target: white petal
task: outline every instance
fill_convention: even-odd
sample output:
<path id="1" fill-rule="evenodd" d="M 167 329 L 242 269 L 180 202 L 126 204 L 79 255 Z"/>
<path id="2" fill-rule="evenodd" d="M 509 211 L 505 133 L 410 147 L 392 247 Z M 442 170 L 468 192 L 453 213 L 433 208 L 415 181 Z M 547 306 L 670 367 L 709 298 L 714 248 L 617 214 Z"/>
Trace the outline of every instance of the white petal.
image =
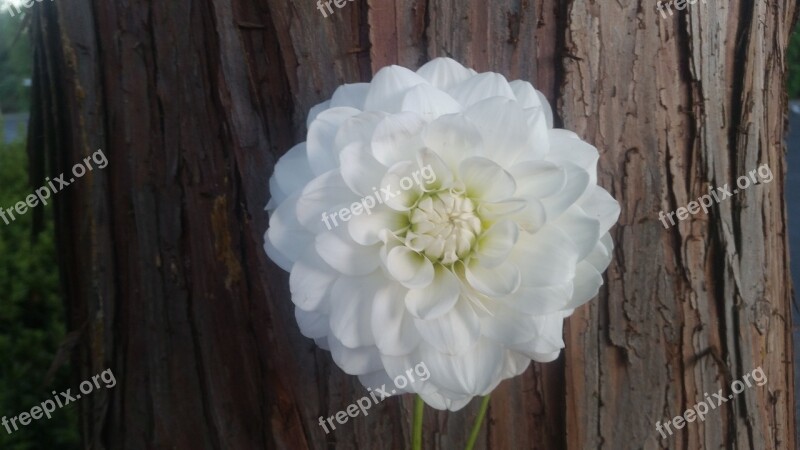
<path id="1" fill-rule="evenodd" d="M 536 339 L 523 344 L 510 346 L 510 349 L 523 354 L 535 361 L 540 362 L 550 362 L 556 359 L 560 353 L 560 349 L 564 347 L 563 343 L 557 347 L 548 342 L 545 342 L 540 339 Z M 542 351 L 537 351 L 537 349 L 547 349 Z M 552 348 L 556 350 L 548 350 Z"/>
<path id="2" fill-rule="evenodd" d="M 522 229 L 528 232 L 536 232 L 544 226 L 547 221 L 546 209 L 542 203 L 536 199 L 528 199 L 526 203 L 526 208 L 519 213 L 511 217 L 518 225 Z"/>
<path id="3" fill-rule="evenodd" d="M 415 205 L 423 192 L 421 185 L 424 180 L 418 175 L 419 185 L 413 178 L 414 171 L 421 171 L 416 162 L 410 161 L 402 161 L 390 167 L 381 182 L 381 188 L 382 198 L 385 204 L 398 211 L 408 211 Z"/>
<path id="4" fill-rule="evenodd" d="M 274 173 L 276 181 L 280 188 L 287 196 L 299 191 L 309 182 L 315 177 L 310 167 L 306 150 L 306 144 L 304 142 L 295 146 L 279 159 L 275 167 Z"/>
<path id="5" fill-rule="evenodd" d="M 382 262 L 385 269 L 388 265 L 388 255 L 390 251 L 399 246 L 404 246 L 403 239 L 399 238 L 396 234 L 386 230 L 383 230 L 378 233 L 380 241 L 383 242 L 380 253 Z M 388 268 L 387 271 L 388 274 Z"/>
<path id="6" fill-rule="evenodd" d="M 323 337 L 315 339 L 314 340 L 317 346 L 321 349 L 326 351 L 330 351 L 330 346 L 328 342 L 328 336 Z"/>
<path id="7" fill-rule="evenodd" d="M 502 347 L 486 339 L 481 338 L 472 350 L 457 356 L 452 356 L 441 353 L 432 346 L 424 344 L 420 344 L 420 356 L 428 368 L 431 374 L 430 382 L 454 393 L 465 395 L 477 395 L 483 392 L 499 378 L 502 367 L 504 353 Z"/>
<path id="8" fill-rule="evenodd" d="M 455 170 L 461 160 L 473 156 L 480 155 L 483 143 L 480 133 L 473 123 L 461 115 L 447 115 L 439 118 L 427 125 L 422 135 L 422 139 L 426 147 L 437 153 L 445 162 L 451 170 Z"/>
<path id="9" fill-rule="evenodd" d="M 397 66 L 390 66 L 383 68 L 377 72 L 372 81 L 367 95 L 363 109 L 366 111 L 383 111 L 391 113 L 401 112 L 402 100 L 407 91 L 418 84 L 428 83 L 426 80 L 415 73 L 405 68 Z"/>
<path id="10" fill-rule="evenodd" d="M 409 312 L 416 317 L 427 320 L 438 318 L 451 310 L 456 304 L 459 298 L 461 291 L 461 283 L 455 275 L 446 268 L 438 264 L 434 266 L 434 278 L 430 285 L 419 289 L 410 289 L 408 293 L 405 297 L 405 304 Z"/>
<path id="11" fill-rule="evenodd" d="M 534 232 L 539 230 L 546 222 L 546 212 L 544 207 L 538 199 L 511 199 L 499 202 L 482 202 L 478 208 L 478 212 L 483 220 L 491 222 L 498 221 L 502 219 L 508 219 L 517 224 L 519 228 L 528 232 Z"/>
<path id="12" fill-rule="evenodd" d="M 582 261 L 577 266 L 574 284 L 574 292 L 571 300 L 566 306 L 569 308 L 576 308 L 582 305 L 598 295 L 599 289 L 603 283 L 602 275 L 588 262 Z"/>
<path id="13" fill-rule="evenodd" d="M 269 239 L 267 231 L 264 236 L 264 243 L 263 247 L 268 257 L 283 270 L 289 272 L 294 262 L 276 248 Z"/>
<path id="14" fill-rule="evenodd" d="M 297 201 L 296 212 L 298 220 L 306 229 L 316 234 L 339 227 L 345 222 L 338 217 L 342 208 L 349 208 L 352 203 L 361 199 L 349 188 L 344 181 L 339 170 L 333 170 L 314 179 L 304 188 L 301 196 Z"/>
<path id="15" fill-rule="evenodd" d="M 536 92 L 539 97 L 542 104 L 544 108 L 544 112 L 547 122 L 548 128 L 553 128 L 554 124 L 554 117 L 551 105 L 550 104 L 547 99 L 542 92 L 537 90 Z"/>
<path id="16" fill-rule="evenodd" d="M 571 206 L 587 192 L 590 188 L 589 180 L 590 180 L 589 174 L 583 169 L 571 163 L 563 163 L 567 178 L 565 187 L 555 194 L 541 200 L 546 209 L 548 220 L 554 220 Z"/>
<path id="17" fill-rule="evenodd" d="M 276 209 L 281 203 L 285 201 L 288 196 L 280 187 L 277 181 L 277 178 L 274 173 L 269 180 L 268 184 L 269 186 L 270 198 L 267 205 L 264 209 L 270 213 Z"/>
<path id="18" fill-rule="evenodd" d="M 412 112 L 421 117 L 424 121 L 429 122 L 443 115 L 461 112 L 461 105 L 446 93 L 427 84 L 419 84 L 407 92 L 402 101 L 402 111 Z"/>
<path id="19" fill-rule="evenodd" d="M 269 222 L 270 226 L 267 232 L 267 236 L 271 244 L 283 255 L 292 262 L 297 261 L 305 251 L 313 236 L 299 222 L 296 215 L 296 208 L 299 197 L 299 193 L 293 195 L 281 204 L 272 214 Z"/>
<path id="20" fill-rule="evenodd" d="M 319 114 L 324 111 L 330 108 L 330 99 L 320 103 L 312 107 L 309 111 L 307 118 L 307 130 Z"/>
<path id="21" fill-rule="evenodd" d="M 588 143 L 579 139 L 575 139 L 574 133 L 564 130 L 555 129 L 549 130 L 550 150 L 547 159 L 558 163 L 569 162 L 577 165 L 586 171 L 590 176 L 590 184 L 596 184 L 597 180 L 597 163 L 599 159 L 599 154 L 596 148 Z"/>
<path id="22" fill-rule="evenodd" d="M 486 149 L 491 152 L 491 158 L 504 167 L 509 167 L 524 155 L 530 156 L 539 154 L 544 155 L 549 148 L 547 142 L 536 141 L 535 130 L 528 125 L 525 113 L 516 101 L 500 97 L 493 97 L 482 101 L 468 108 L 464 114 L 473 122 L 480 132 Z"/>
<path id="23" fill-rule="evenodd" d="M 541 363 L 548 363 L 556 360 L 560 354 L 560 350 L 548 353 L 540 353 L 532 352 L 528 354 L 532 360 Z"/>
<path id="24" fill-rule="evenodd" d="M 509 220 L 503 220 L 491 226 L 478 240 L 476 252 L 480 263 L 486 267 L 495 267 L 505 261 L 516 243 L 518 238 L 519 231 L 515 223 Z"/>
<path id="25" fill-rule="evenodd" d="M 536 90 L 534 88 L 529 82 L 521 80 L 514 80 L 509 83 L 510 86 L 522 108 L 538 108 L 542 107 L 542 104 Z"/>
<path id="26" fill-rule="evenodd" d="M 441 410 L 458 411 L 464 408 L 475 396 L 460 396 L 452 398 L 439 392 L 433 392 L 431 393 L 419 393 L 420 396 L 426 404 L 436 409 Z"/>
<path id="27" fill-rule="evenodd" d="M 555 130 L 549 130 L 552 131 L 557 131 L 561 134 L 569 138 L 581 140 L 580 136 L 576 133 L 572 131 L 564 129 L 557 129 Z"/>
<path id="28" fill-rule="evenodd" d="M 459 174 L 461 181 L 463 181 L 467 188 L 467 196 L 490 202 L 495 201 L 505 200 L 513 195 L 516 189 L 514 178 L 494 161 L 481 157 L 472 157 L 462 161 L 459 165 Z"/>
<path id="29" fill-rule="evenodd" d="M 368 111 L 357 115 L 347 118 L 336 133 L 335 143 L 337 149 L 341 150 L 354 142 L 359 142 L 365 145 L 369 144 L 372 140 L 372 136 L 378 126 L 385 118 L 389 117 L 389 114 L 382 111 Z"/>
<path id="30" fill-rule="evenodd" d="M 333 107 L 345 106 L 363 110 L 367 94 L 370 87 L 370 83 L 353 83 L 339 86 L 335 91 L 330 101 L 330 106 Z"/>
<path id="31" fill-rule="evenodd" d="M 372 140 L 372 151 L 375 159 L 385 166 L 389 167 L 399 162 L 414 159 L 417 151 L 423 148 L 421 133 L 425 123 L 420 116 L 410 112 L 404 112 L 384 118 L 376 127 Z"/>
<path id="32" fill-rule="evenodd" d="M 509 257 L 509 261 L 515 262 L 523 272 L 523 283 L 527 286 L 539 287 L 559 285 L 572 281 L 578 260 L 578 249 L 569 237 L 558 228 L 549 224 L 534 234 L 520 233 L 517 244 Z"/>
<path id="33" fill-rule="evenodd" d="M 372 111 L 359 114 L 346 119 L 338 130 L 335 137 L 335 148 L 340 151 L 351 144 L 357 142 L 369 147 L 374 133 L 379 123 L 389 116 L 388 113 L 377 111 Z"/>
<path id="34" fill-rule="evenodd" d="M 301 332 L 304 336 L 312 339 L 316 339 L 324 337 L 330 333 L 330 329 L 328 323 L 328 316 L 314 312 L 305 311 L 299 308 L 295 308 L 295 316 Z"/>
<path id="35" fill-rule="evenodd" d="M 439 351 L 449 355 L 458 355 L 468 351 L 475 346 L 481 334 L 481 325 L 478 316 L 467 299 L 461 298 L 453 308 L 442 316 L 435 319 L 414 319 L 415 326 L 424 340 Z"/>
<path id="36" fill-rule="evenodd" d="M 548 130 L 553 128 L 553 119 L 551 107 L 546 99 L 541 92 L 535 90 L 531 84 L 525 81 L 515 80 L 510 83 L 511 87 L 521 106 L 524 110 L 527 116 L 528 123 L 531 128 L 535 128 L 534 132 L 537 142 L 549 142 L 548 135 Z"/>
<path id="37" fill-rule="evenodd" d="M 310 167 L 316 175 L 321 175 L 326 172 L 338 167 L 338 155 L 335 148 L 335 138 L 341 125 L 349 118 L 362 112 L 354 108 L 344 107 L 339 107 L 326 110 L 320 113 L 317 117 L 311 124 L 308 132 L 306 145 Z"/>
<path id="38" fill-rule="evenodd" d="M 549 342 L 553 340 L 552 334 L 556 332 L 560 337 L 563 314 L 559 312 L 547 315 L 536 315 L 522 314 L 515 310 L 507 308 L 500 308 L 494 316 L 488 316 L 481 319 L 481 329 L 483 334 L 489 338 L 503 345 L 519 345 L 536 340 L 545 340 Z M 549 347 L 548 351 L 555 350 Z"/>
<path id="39" fill-rule="evenodd" d="M 511 295 L 495 299 L 499 302 L 512 309 L 524 314 L 537 315 L 544 315 L 549 314 L 566 309 L 573 296 L 573 282 L 567 282 L 562 284 L 541 287 L 522 284 L 518 290 Z"/>
<path id="40" fill-rule="evenodd" d="M 380 245 L 363 246 L 354 242 L 347 236 L 342 235 L 347 233 L 336 230 L 322 233 L 315 237 L 315 248 L 323 260 L 336 270 L 343 274 L 355 276 L 368 274 L 374 271 L 380 264 Z"/>
<path id="41" fill-rule="evenodd" d="M 529 108 L 523 110 L 523 115 L 528 128 L 528 137 L 529 141 L 535 143 L 532 148 L 520 155 L 517 162 L 531 160 L 540 160 L 546 157 L 553 147 L 550 137 L 546 117 L 543 108 Z"/>
<path id="42" fill-rule="evenodd" d="M 505 359 L 502 374 L 502 378 L 505 379 L 518 376 L 525 372 L 530 365 L 531 359 L 517 352 L 511 351 L 507 351 Z"/>
<path id="43" fill-rule="evenodd" d="M 354 192 L 364 197 L 370 196 L 375 192 L 372 188 L 378 186 L 387 169 L 376 160 L 374 158 L 368 147 L 358 142 L 354 142 L 342 150 L 339 156 L 342 177 L 349 188 Z"/>
<path id="44" fill-rule="evenodd" d="M 620 214 L 620 205 L 606 190 L 599 186 L 594 186 L 589 188 L 587 193 L 578 203 L 581 207 L 590 217 L 597 219 L 600 223 L 600 233 L 606 233 L 617 221 Z"/>
<path id="45" fill-rule="evenodd" d="M 382 354 L 398 356 L 405 355 L 413 351 L 419 343 L 421 338 L 413 323 L 413 317 L 407 312 L 404 302 L 400 301 L 405 295 L 408 290 L 396 283 L 392 283 L 378 291 L 374 300 L 371 321 L 371 327 L 375 342 Z"/>
<path id="46" fill-rule="evenodd" d="M 392 232 L 397 232 L 404 229 L 409 226 L 408 214 L 398 212 L 383 205 L 379 205 L 374 211 L 370 210 L 352 218 L 348 224 L 348 230 L 350 235 L 354 241 L 362 245 L 372 245 L 380 242 L 380 232 L 384 230 L 388 230 Z M 367 206 L 376 202 L 375 197 L 371 196 L 372 201 L 367 203 Z"/>
<path id="47" fill-rule="evenodd" d="M 434 275 L 434 268 L 431 262 L 424 256 L 404 246 L 397 246 L 388 252 L 386 268 L 393 277 L 402 284 L 410 289 L 422 289 L 429 285 L 433 281 Z"/>
<path id="48" fill-rule="evenodd" d="M 496 221 L 505 218 L 511 217 L 523 211 L 527 206 L 527 201 L 520 199 L 511 199 L 498 202 L 482 202 L 478 207 L 478 213 L 484 220 L 491 221 Z"/>
<path id="49" fill-rule="evenodd" d="M 534 198 L 539 199 L 551 196 L 560 191 L 566 186 L 566 170 L 560 166 L 552 162 L 544 161 L 525 161 L 514 165 L 508 170 L 515 179 L 517 189 L 515 195 L 525 198 Z"/>
<path id="50" fill-rule="evenodd" d="M 421 189 L 424 191 L 433 191 L 450 187 L 453 182 L 453 174 L 441 157 L 429 148 L 425 148 L 417 152 L 416 160 L 418 167 Z"/>
<path id="51" fill-rule="evenodd" d="M 519 288 L 521 281 L 520 271 L 518 267 L 510 262 L 506 261 L 496 267 L 488 268 L 481 265 L 475 262 L 470 263 L 466 268 L 466 279 L 473 288 L 487 296 L 494 297 L 509 295 Z"/>
<path id="52" fill-rule="evenodd" d="M 418 349 L 416 349 L 408 354 L 395 356 L 387 355 L 382 355 L 382 361 L 386 372 L 392 381 L 386 386 L 397 387 L 407 381 L 409 385 L 404 388 L 410 392 L 436 392 L 436 387 L 426 382 L 430 377 L 430 373 L 419 355 Z M 404 380 L 402 381 L 398 380 L 401 376 Z"/>
<path id="53" fill-rule="evenodd" d="M 371 403 L 369 392 L 378 389 L 383 389 L 384 386 L 391 386 L 393 382 L 392 378 L 387 374 L 385 370 L 381 369 L 370 373 L 364 374 L 358 376 L 359 380 L 364 388 L 368 390 L 362 398 L 367 398 Z"/>
<path id="54" fill-rule="evenodd" d="M 555 313 L 547 316 L 538 317 L 534 326 L 536 329 L 536 336 L 531 340 L 527 342 L 519 344 L 511 344 L 509 348 L 522 353 L 534 359 L 534 356 L 544 354 L 550 354 L 564 348 L 563 333 L 563 314 L 559 313 Z"/>
<path id="55" fill-rule="evenodd" d="M 585 261 L 591 264 L 600 273 L 604 272 L 612 260 L 613 242 L 609 234 L 606 233 L 595 246 L 594 250 L 586 257 Z"/>
<path id="56" fill-rule="evenodd" d="M 560 228 L 570 239 L 575 245 L 578 251 L 578 260 L 583 260 L 595 247 L 600 237 L 600 224 L 598 220 L 591 218 L 586 214 L 577 206 L 573 206 L 561 215 L 558 220 L 554 221 L 553 225 Z"/>
<path id="57" fill-rule="evenodd" d="M 472 72 L 451 58 L 439 57 L 427 63 L 417 70 L 417 74 L 424 78 L 433 86 L 438 89 L 446 90 L 474 76 Z"/>
<path id="58" fill-rule="evenodd" d="M 293 304 L 306 311 L 316 311 L 320 313 L 327 313 L 329 309 L 328 296 L 333 284 L 340 275 L 335 271 L 320 258 L 313 246 L 309 246 L 307 250 L 291 269 L 289 281 Z"/>
<path id="59" fill-rule="evenodd" d="M 383 288 L 388 280 L 379 270 L 370 275 L 359 277 L 340 277 L 333 285 L 330 296 L 331 302 L 330 321 L 329 321 L 331 333 L 347 347 L 354 348 L 374 345 L 375 343 L 372 327 L 372 314 L 373 304 L 378 291 Z"/>
<path id="60" fill-rule="evenodd" d="M 493 97 L 504 97 L 516 102 L 516 98 L 511 88 L 506 79 L 502 75 L 490 72 L 486 72 L 471 77 L 447 90 L 448 93 L 464 107 L 469 107 L 483 100 Z"/>
<path id="61" fill-rule="evenodd" d="M 332 336 L 328 336 L 328 342 L 334 362 L 346 373 L 350 375 L 361 375 L 373 372 L 382 369 L 382 365 L 379 352 L 375 346 L 362 347 L 354 349 L 349 348 L 343 345 L 339 340 Z"/>

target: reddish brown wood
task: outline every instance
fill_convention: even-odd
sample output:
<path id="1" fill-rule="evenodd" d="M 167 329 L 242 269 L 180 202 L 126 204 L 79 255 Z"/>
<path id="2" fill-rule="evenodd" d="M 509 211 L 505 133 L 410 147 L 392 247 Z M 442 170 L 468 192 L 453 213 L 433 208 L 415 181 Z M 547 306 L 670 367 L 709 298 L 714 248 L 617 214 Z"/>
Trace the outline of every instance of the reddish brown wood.
<path id="1" fill-rule="evenodd" d="M 293 317 L 286 275 L 266 259 L 261 247 L 266 224 L 267 181 L 276 158 L 304 136 L 306 111 L 344 82 L 365 81 L 381 66 L 397 63 L 413 68 L 436 56 L 451 56 L 470 66 L 532 81 L 557 107 L 558 121 L 601 149 L 600 182 L 624 205 L 619 225 L 612 230 L 617 247 L 602 294 L 567 321 L 565 356 L 552 364 L 536 364 L 522 376 L 503 383 L 494 394 L 480 448 L 797 448 L 793 427 L 788 259 L 783 195 L 784 51 L 795 13 L 795 1 L 699 2 L 665 21 L 649 3 L 536 0 L 357 0 L 323 18 L 312 1 L 241 0 L 205 2 L 87 1 L 44 2 L 35 9 L 36 89 L 41 99 L 32 112 L 33 151 L 46 155 L 48 174 L 57 174 L 102 147 L 110 166 L 79 181 L 56 198 L 58 238 L 72 330 L 88 323 L 75 356 L 78 381 L 111 366 L 119 381 L 118 387 L 80 402 L 87 448 L 146 448 L 239 449 L 408 448 L 411 400 L 390 399 L 326 437 L 317 423 L 319 415 L 330 416 L 363 395 L 363 388 L 333 365 L 329 356 L 299 334 Z M 768 162 L 776 179 L 764 188 L 750 190 L 716 210 L 665 232 L 657 217 L 658 210 L 672 210 L 758 166 Z M 678 415 L 705 392 L 715 392 L 760 364 L 770 379 L 764 389 L 748 389 L 726 408 L 664 442 L 654 424 Z M 426 413 L 425 448 L 462 448 L 478 406 L 477 400 L 459 413 Z"/>

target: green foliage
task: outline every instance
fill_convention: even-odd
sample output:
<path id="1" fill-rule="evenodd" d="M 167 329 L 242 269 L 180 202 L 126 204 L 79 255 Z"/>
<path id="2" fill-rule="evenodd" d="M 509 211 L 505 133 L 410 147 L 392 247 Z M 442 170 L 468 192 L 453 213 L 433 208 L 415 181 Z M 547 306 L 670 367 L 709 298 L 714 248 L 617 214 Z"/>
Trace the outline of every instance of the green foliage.
<path id="1" fill-rule="evenodd" d="M 800 25 L 798 25 L 790 37 L 787 52 L 787 63 L 788 67 L 787 86 L 788 95 L 790 99 L 795 99 L 800 98 Z"/>
<path id="2" fill-rule="evenodd" d="M 4 10 L 0 10 L 0 112 L 5 113 L 29 111 L 29 92 L 30 88 L 23 85 L 24 80 L 30 78 L 32 71 L 32 55 L 28 33 L 23 30 L 23 16 L 19 15 L 13 16 Z"/>
<path id="3" fill-rule="evenodd" d="M 63 392 L 69 386 L 67 367 L 60 368 L 52 384 L 44 386 L 44 380 L 65 333 L 65 312 L 59 293 L 59 281 L 50 206 L 44 208 L 47 217 L 45 230 L 37 236 L 32 235 L 32 212 L 19 216 L 8 225 L 0 218 L 0 356 L 0 416 L 14 417 L 53 397 L 51 391 Z M 78 448 L 77 411 L 70 405 L 54 412 L 49 420 L 44 417 L 10 434 L 0 425 L 0 448 L 18 450 Z M 0 207 L 7 209 L 34 191 L 28 184 L 26 168 L 27 160 L 23 143 L 4 145 L 0 138 Z"/>

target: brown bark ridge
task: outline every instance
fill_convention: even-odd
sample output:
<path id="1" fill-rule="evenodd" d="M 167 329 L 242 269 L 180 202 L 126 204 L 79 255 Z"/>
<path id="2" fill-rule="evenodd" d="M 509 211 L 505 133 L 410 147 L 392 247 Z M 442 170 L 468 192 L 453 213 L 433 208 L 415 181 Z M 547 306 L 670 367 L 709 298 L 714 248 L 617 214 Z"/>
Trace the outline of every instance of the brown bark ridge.
<path id="1" fill-rule="evenodd" d="M 79 180 L 56 197 L 58 237 L 71 330 L 84 330 L 74 357 L 77 382 L 110 367 L 116 375 L 118 387 L 81 399 L 82 431 L 87 449 L 251 449 L 409 448 L 411 399 L 392 398 L 326 436 L 317 422 L 365 395 L 357 380 L 342 373 L 325 353 L 299 334 L 293 316 L 286 276 L 262 252 L 268 177 L 277 158 L 304 135 L 306 111 L 344 82 L 366 81 L 380 67 L 393 63 L 415 68 L 435 56 L 450 56 L 470 66 L 532 81 L 557 107 L 558 121 L 601 149 L 600 182 L 622 203 L 622 216 L 613 231 L 616 253 L 600 297 L 580 309 L 567 321 L 565 356 L 551 364 L 535 364 L 522 376 L 503 383 L 494 393 L 479 449 L 796 448 L 790 335 L 790 285 L 784 197 L 785 49 L 795 14 L 795 1 L 698 2 L 663 19 L 650 2 L 568 0 L 356 0 L 324 18 L 313 1 L 254 0 L 179 2 L 61 0 L 34 8 L 35 67 L 31 151 L 45 155 L 47 175 L 57 175 L 100 148 L 111 163 Z M 766 163 L 775 175 L 773 183 L 755 186 L 666 231 L 658 221 L 658 210 L 670 211 Z M 708 393 L 730 393 L 730 383 L 760 366 L 769 377 L 766 386 L 749 389 L 666 440 L 654 426 L 684 412 Z M 479 401 L 456 413 L 426 412 L 424 448 L 462 449 Z"/>

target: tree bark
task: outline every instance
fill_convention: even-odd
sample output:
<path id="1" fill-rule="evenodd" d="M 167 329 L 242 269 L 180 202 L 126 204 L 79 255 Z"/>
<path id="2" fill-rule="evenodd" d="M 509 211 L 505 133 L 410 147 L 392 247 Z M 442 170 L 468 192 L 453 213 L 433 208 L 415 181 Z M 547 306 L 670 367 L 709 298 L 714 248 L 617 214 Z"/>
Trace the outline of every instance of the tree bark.
<path id="1" fill-rule="evenodd" d="M 567 319 L 565 355 L 550 364 L 534 364 L 524 375 L 502 383 L 494 393 L 478 447 L 495 449 L 686 448 L 795 449 L 789 269 L 784 195 L 785 49 L 795 18 L 795 1 L 697 2 L 663 19 L 650 2 L 563 0 L 355 0 L 325 18 L 311 1 L 248 0 L 195 2 L 104 1 L 71 0 L 37 5 L 34 18 L 35 72 L 30 147 L 39 162 L 32 172 L 40 185 L 102 148 L 111 164 L 80 179 L 54 199 L 70 329 L 82 332 L 74 357 L 76 383 L 111 367 L 119 383 L 116 388 L 81 399 L 82 431 L 87 448 L 141 449 L 145 448 L 240 449 L 408 448 L 412 398 L 390 398 L 327 436 L 317 423 L 364 395 L 364 389 L 297 331 L 288 290 L 288 276 L 267 259 L 261 247 L 267 223 L 268 178 L 278 157 L 304 138 L 306 112 L 344 82 L 366 81 L 381 67 L 391 63 L 416 68 L 434 56 L 450 56 L 479 71 L 491 70 L 533 82 L 557 107 L 557 121 L 600 149 L 599 182 L 623 205 L 619 224 L 611 230 L 617 248 L 600 296 Z M 772 183 L 752 187 L 665 231 L 657 212 L 671 211 L 763 164 L 776 175 Z M 760 365 L 770 380 L 764 386 L 747 389 L 716 410 L 664 440 L 654 427 L 722 389 Z M 463 448 L 478 407 L 478 400 L 456 413 L 425 411 L 424 448 Z"/>

